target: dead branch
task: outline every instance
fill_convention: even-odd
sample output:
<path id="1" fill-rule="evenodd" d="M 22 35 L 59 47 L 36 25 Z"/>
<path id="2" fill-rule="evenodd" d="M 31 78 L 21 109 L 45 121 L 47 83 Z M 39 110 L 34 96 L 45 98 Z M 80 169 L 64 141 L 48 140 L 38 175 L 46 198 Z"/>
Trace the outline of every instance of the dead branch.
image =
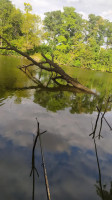
<path id="1" fill-rule="evenodd" d="M 105 108 L 104 113 L 102 115 L 101 119 L 100 128 L 98 136 L 99 140 L 101 136 L 102 138 L 101 133 L 103 122 L 104 116 L 106 112 L 108 107 L 108 103 L 110 102 L 110 97 L 108 97 Z M 101 112 L 100 113 L 101 115 Z"/>
<path id="2" fill-rule="evenodd" d="M 12 48 L 6 47 L 0 47 L 1 50 L 12 50 Z"/>
<path id="3" fill-rule="evenodd" d="M 20 69 L 24 68 L 25 70 L 25 72 L 27 68 L 31 66 L 34 66 L 34 64 L 30 64 L 28 65 L 18 66 L 19 70 Z"/>
<path id="4" fill-rule="evenodd" d="M 27 90 L 35 90 L 35 89 L 39 91 L 41 90 L 42 91 L 53 92 L 56 91 L 54 92 L 64 91 L 62 92 L 66 91 L 71 92 L 75 94 L 77 93 L 81 93 L 81 90 L 78 89 L 72 86 L 66 85 L 57 86 L 49 87 L 45 86 L 41 84 L 42 85 L 32 86 L 18 87 L 10 89 L 13 91 L 20 90 L 22 91 Z M 9 88 L 6 89 L 9 90 Z"/>
<path id="5" fill-rule="evenodd" d="M 93 132 L 88 136 L 94 135 L 93 136 L 92 138 L 94 139 L 95 137 L 96 130 L 98 122 L 100 116 L 101 108 L 100 108 L 98 112 L 97 118 L 95 124 Z"/>
<path id="6" fill-rule="evenodd" d="M 96 158 L 97 164 L 99 176 L 99 181 L 98 181 L 101 192 L 102 200 L 104 200 L 103 188 L 102 185 L 102 178 L 100 164 L 98 154 L 96 142 L 95 137 L 92 139 L 94 139 L 94 143 Z M 92 126 L 92 131 L 94 131 L 93 128 L 93 123 Z M 99 113 L 100 113 L 100 112 L 99 111 Z M 91 123 L 92 123 L 92 122 L 91 121 Z"/>
<path id="7" fill-rule="evenodd" d="M 100 164 L 98 156 L 97 145 L 96 144 L 95 137 L 94 140 L 95 151 L 97 163 L 99 176 L 99 184 L 101 192 L 102 200 L 104 200 L 104 197 L 102 183 L 102 178 L 101 173 Z"/>
<path id="8" fill-rule="evenodd" d="M 74 87 L 86 92 L 92 94 L 96 94 L 89 89 L 78 82 L 77 79 L 72 78 L 72 77 L 65 73 L 65 71 L 60 67 L 58 67 L 60 66 L 49 59 L 42 53 L 42 55 L 45 60 L 44 62 L 38 62 L 31 57 L 27 54 L 18 49 L 14 46 L 11 45 L 6 39 L 1 36 L 0 35 L 0 39 L 1 37 L 2 39 L 6 44 L 8 46 L 4 47 L 0 47 L 0 49 L 5 48 L 3 49 L 9 50 L 9 49 L 14 51 L 18 53 L 29 60 L 29 61 L 33 62 L 31 63 L 39 67 L 40 69 L 45 70 L 51 72 L 55 72 L 61 76 L 61 78 L 65 80 L 66 82 Z M 43 65 L 44 63 L 50 65 L 47 67 Z"/>
<path id="9" fill-rule="evenodd" d="M 35 150 L 37 142 L 37 140 L 39 136 L 38 132 L 37 130 L 37 134 L 34 141 L 32 152 L 32 166 L 30 174 L 30 177 L 33 173 L 33 185 L 32 196 L 32 200 L 34 200 L 35 192 L 35 171 L 37 175 L 39 178 L 39 174 L 36 167 L 35 166 Z M 47 131 L 45 131 L 39 134 L 43 134 Z"/>
<path id="10" fill-rule="evenodd" d="M 101 111 L 102 105 L 99 109 L 97 105 L 96 107 L 98 111 L 98 113 L 94 128 L 93 132 L 89 135 L 89 136 L 93 135 L 92 139 L 93 138 L 94 140 L 95 136 L 99 138 L 100 140 L 101 136 L 103 138 L 101 134 L 102 127 L 103 123 L 103 119 L 105 119 L 106 122 L 110 129 L 111 131 L 112 129 L 110 125 L 104 116 L 105 116 L 106 113 L 108 108 L 108 104 L 111 102 L 110 97 L 111 96 L 109 96 L 106 102 L 105 108 L 103 114 Z M 100 128 L 99 131 L 98 136 L 96 136 L 96 130 L 98 122 L 100 115 L 101 114 Z"/>
<path id="11" fill-rule="evenodd" d="M 45 183 L 46 187 L 47 199 L 50 200 L 51 200 L 50 195 L 49 185 L 48 182 L 47 173 L 45 165 L 44 157 L 43 152 L 42 143 L 40 133 L 39 123 L 37 120 L 37 132 L 39 136 L 40 146 L 42 159 L 42 163 L 44 174 Z"/>
<path id="12" fill-rule="evenodd" d="M 102 115 L 105 121 L 109 127 L 112 132 L 112 128 L 105 117 L 102 112 L 100 114 Z M 99 112 L 99 109 L 97 105 L 96 107 Z"/>
<path id="13" fill-rule="evenodd" d="M 42 84 L 39 80 L 32 76 L 31 72 L 27 69 L 27 71 L 25 70 L 26 71 L 22 70 L 25 68 L 21 68 L 19 67 L 20 70 L 31 80 L 36 84 L 40 85 L 41 87 L 42 85 Z"/>
<path id="14" fill-rule="evenodd" d="M 51 73 L 51 75 L 46 86 L 47 88 L 50 83 L 52 79 L 53 73 Z"/>

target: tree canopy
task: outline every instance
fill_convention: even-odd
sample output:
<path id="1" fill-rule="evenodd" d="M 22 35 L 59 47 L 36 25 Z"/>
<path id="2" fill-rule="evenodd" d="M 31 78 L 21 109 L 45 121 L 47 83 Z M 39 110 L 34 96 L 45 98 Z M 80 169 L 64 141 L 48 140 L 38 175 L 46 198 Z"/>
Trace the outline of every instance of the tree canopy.
<path id="1" fill-rule="evenodd" d="M 64 7 L 63 11 L 59 10 L 54 11 L 45 13 L 45 17 L 43 21 L 41 19 L 38 15 L 32 13 L 32 6 L 28 3 L 24 3 L 24 12 L 18 9 L 17 10 L 10 0 L 0 0 L 0 35 L 4 37 L 13 44 L 21 50 L 26 52 L 29 54 L 35 54 L 39 52 L 39 51 L 44 52 L 47 57 L 52 59 L 59 64 L 66 65 L 64 64 L 73 66 L 105 71 L 112 71 L 112 22 L 102 18 L 103 17 L 92 14 L 88 15 L 88 20 L 83 19 L 82 15 L 76 12 L 75 7 Z M 6 54 L 6 50 L 0 50 L 1 54 Z M 1 38 L 0 44 L 2 47 L 3 42 Z"/>

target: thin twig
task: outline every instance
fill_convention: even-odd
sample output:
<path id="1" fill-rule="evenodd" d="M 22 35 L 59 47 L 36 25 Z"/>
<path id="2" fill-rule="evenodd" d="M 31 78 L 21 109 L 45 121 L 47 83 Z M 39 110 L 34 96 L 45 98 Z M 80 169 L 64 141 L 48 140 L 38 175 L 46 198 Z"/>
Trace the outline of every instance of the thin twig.
<path id="1" fill-rule="evenodd" d="M 25 68 L 25 72 L 27 68 L 31 66 L 34 66 L 34 64 L 30 64 L 28 65 L 18 66 L 19 69 Z"/>
<path id="2" fill-rule="evenodd" d="M 50 196 L 49 183 L 48 185 L 47 171 L 45 165 L 44 157 L 43 153 L 42 144 L 40 133 L 39 123 L 37 120 L 37 125 L 38 129 L 37 129 L 39 137 L 40 145 L 41 153 L 42 159 L 42 163 L 44 174 L 45 183 L 46 187 L 47 199 L 50 200 L 51 200 Z"/>
<path id="3" fill-rule="evenodd" d="M 109 127 L 112 132 L 112 128 L 105 117 L 104 118 L 102 111 L 100 114 L 102 115 L 105 121 Z M 99 109 L 97 105 L 96 107 L 99 112 Z"/>
<path id="4" fill-rule="evenodd" d="M 101 119 L 100 128 L 98 136 L 99 140 L 100 138 L 101 136 L 102 138 L 101 133 L 103 122 L 104 116 L 107 110 L 109 102 L 110 102 L 110 96 L 109 96 L 106 102 L 106 105 L 103 113 Z M 101 112 L 100 111 L 100 113 L 101 113 Z"/>
<path id="5" fill-rule="evenodd" d="M 96 158 L 97 164 L 99 176 L 99 184 L 101 191 L 102 200 L 104 200 L 104 197 L 102 183 L 102 178 L 100 164 L 98 154 L 96 142 L 95 137 L 92 139 L 94 139 L 94 143 Z M 92 128 L 92 132 L 93 130 L 93 124 L 91 120 Z"/>
<path id="6" fill-rule="evenodd" d="M 98 155 L 96 142 L 95 139 L 94 137 L 94 139 L 95 151 L 97 163 L 99 176 L 99 183 L 101 191 L 102 200 L 104 200 L 104 197 L 102 183 L 102 179 L 100 165 Z"/>
<path id="7" fill-rule="evenodd" d="M 35 186 L 35 171 L 37 175 L 39 178 L 39 174 L 36 167 L 35 166 L 35 150 L 37 142 L 38 137 L 39 137 L 39 133 L 37 129 L 37 134 L 34 141 L 32 152 L 32 166 L 31 170 L 30 175 L 31 176 L 33 172 L 33 185 L 32 196 L 32 200 L 34 200 Z M 47 131 L 44 131 L 41 133 L 40 134 L 43 134 Z"/>
<path id="8" fill-rule="evenodd" d="M 95 124 L 93 132 L 88 136 L 94 135 L 93 136 L 92 138 L 94 139 L 95 138 L 96 130 L 99 118 L 101 110 L 101 107 L 98 112 L 97 118 Z"/>
<path id="9" fill-rule="evenodd" d="M 53 73 L 53 72 L 52 72 L 47 84 L 46 86 L 47 88 L 50 83 L 52 79 Z"/>

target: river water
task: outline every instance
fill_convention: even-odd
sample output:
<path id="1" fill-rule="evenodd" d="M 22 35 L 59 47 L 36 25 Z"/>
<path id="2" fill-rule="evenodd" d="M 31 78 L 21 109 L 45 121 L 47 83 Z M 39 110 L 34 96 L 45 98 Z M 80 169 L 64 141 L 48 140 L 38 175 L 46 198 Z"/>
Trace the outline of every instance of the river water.
<path id="1" fill-rule="evenodd" d="M 112 133 L 106 122 L 103 119 L 103 124 L 101 134 L 103 136 L 100 140 L 96 137 L 98 160 L 97 160 L 94 141 L 90 135 L 95 124 L 97 116 L 97 111 L 96 106 L 103 106 L 102 110 L 104 110 L 108 96 L 111 95 L 112 89 L 112 73 L 97 72 L 88 70 L 84 70 L 76 68 L 66 67 L 66 72 L 73 76 L 78 78 L 81 83 L 90 88 L 98 94 L 97 96 L 87 94 L 57 90 L 51 91 L 40 88 L 34 89 L 27 89 L 34 84 L 16 67 L 26 62 L 26 61 L 19 57 L 0 56 L 0 199 L 5 200 L 26 200 L 37 199 L 42 200 L 47 199 L 40 151 L 39 140 L 35 150 L 35 166 L 39 174 L 39 178 L 35 172 L 35 190 L 33 196 L 33 178 L 30 174 L 32 166 L 32 151 L 34 139 L 36 135 L 37 127 L 36 117 L 40 124 L 40 128 L 41 132 L 48 130 L 41 137 L 50 190 L 52 200 L 93 200 L 102 199 L 101 186 L 98 181 L 101 179 L 102 189 L 106 191 L 106 195 L 105 200 L 112 199 L 111 192 L 109 192 L 112 179 Z M 111 127 L 112 125 L 112 117 L 111 104 L 110 102 L 105 117 Z M 42 81 L 46 82 L 46 75 L 43 74 Z M 100 167 L 100 172 L 101 176 L 99 176 L 98 159 Z M 99 128 L 98 126 L 96 133 L 97 136 Z"/>

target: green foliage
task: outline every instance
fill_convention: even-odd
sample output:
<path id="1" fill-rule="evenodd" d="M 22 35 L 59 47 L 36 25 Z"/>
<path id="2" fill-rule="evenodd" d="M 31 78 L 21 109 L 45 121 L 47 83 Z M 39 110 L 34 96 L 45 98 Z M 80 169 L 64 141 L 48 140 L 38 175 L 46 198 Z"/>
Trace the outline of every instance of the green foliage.
<path id="1" fill-rule="evenodd" d="M 47 43 L 48 46 L 53 50 L 48 53 L 54 54 L 54 60 L 60 64 L 63 64 L 92 69 L 106 71 L 112 71 L 112 49 L 111 51 L 112 43 L 112 23 L 106 20 L 99 16 L 95 16 L 94 14 L 90 14 L 87 20 L 82 19 L 82 16 L 75 12 L 75 8 L 71 7 L 64 7 L 63 12 L 59 11 L 56 11 L 45 13 L 44 26 L 44 30 L 47 31 L 46 37 Z"/>
<path id="2" fill-rule="evenodd" d="M 3 35 L 5 36 L 3 37 L 8 37 L 8 41 L 9 40 L 17 39 L 19 35 L 23 34 L 21 32 L 22 16 L 22 14 L 20 10 L 15 8 L 9 0 L 1 0 L 0 3 L 0 26 L 1 24 L 0 29 L 0 34 Z"/>
<path id="3" fill-rule="evenodd" d="M 87 68 L 97 70 L 107 71 L 112 72 L 112 23 L 104 19 L 100 16 L 96 16 L 93 14 L 88 15 L 88 20 L 84 20 L 81 15 L 77 13 L 73 7 L 64 7 L 62 12 L 59 10 L 45 13 L 45 17 L 43 21 L 43 26 L 42 28 L 40 16 L 32 14 L 32 6 L 28 3 L 24 3 L 24 13 L 14 7 L 10 0 L 0 0 L 0 34 L 7 38 L 12 44 L 16 46 L 23 51 L 25 51 L 29 54 L 34 54 L 40 52 L 45 53 L 47 57 L 52 59 L 54 56 L 54 61 L 60 64 L 69 65 L 79 67 Z M 7 50 L 0 50 L 0 53 L 7 54 Z M 0 46 L 4 45 L 1 39 L 0 41 Z M 10 51 L 9 51 L 9 54 L 15 53 Z"/>
<path id="4" fill-rule="evenodd" d="M 32 9 L 32 6 L 28 3 L 24 3 L 25 9 L 25 13 L 22 13 L 18 8 L 17 10 L 11 2 L 12 1 L 6 0 L 1 0 L 0 3 L 0 34 L 4 36 L 6 39 L 7 37 L 9 42 L 10 40 L 12 44 L 16 46 L 20 49 L 24 51 L 26 51 L 29 49 L 34 49 L 34 47 L 39 45 L 40 44 L 41 36 L 41 32 L 39 28 L 40 24 L 40 17 L 36 15 L 31 13 Z M 2 39 L 0 42 L 0 46 L 3 46 Z M 3 55 L 5 52 L 6 51 L 2 51 Z"/>
<path id="5" fill-rule="evenodd" d="M 25 14 L 23 14 L 22 26 L 21 28 L 23 35 L 23 37 L 21 38 L 23 45 L 22 45 L 24 50 L 27 49 L 31 49 L 35 46 L 38 46 L 40 42 L 40 38 L 37 36 L 40 34 L 39 25 L 40 21 L 40 17 L 30 13 L 32 10 L 32 8 L 30 4 L 24 3 L 25 7 Z"/>

